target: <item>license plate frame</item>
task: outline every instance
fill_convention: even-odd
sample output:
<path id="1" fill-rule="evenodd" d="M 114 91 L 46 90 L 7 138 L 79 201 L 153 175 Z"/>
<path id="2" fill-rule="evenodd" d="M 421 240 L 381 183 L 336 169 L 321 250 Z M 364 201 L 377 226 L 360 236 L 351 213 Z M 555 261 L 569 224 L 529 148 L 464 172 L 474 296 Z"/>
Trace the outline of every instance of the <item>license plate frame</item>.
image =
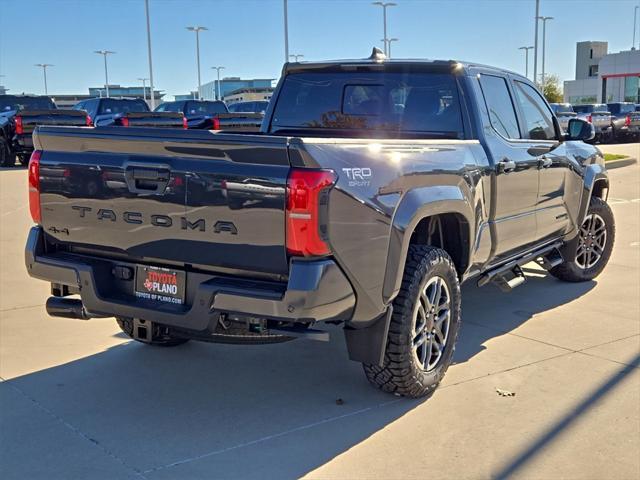
<path id="1" fill-rule="evenodd" d="M 186 281 L 186 274 L 184 271 L 160 267 L 141 265 L 137 265 L 136 270 L 135 291 L 134 293 L 137 298 L 153 302 L 159 304 L 183 305 L 185 301 Z"/>

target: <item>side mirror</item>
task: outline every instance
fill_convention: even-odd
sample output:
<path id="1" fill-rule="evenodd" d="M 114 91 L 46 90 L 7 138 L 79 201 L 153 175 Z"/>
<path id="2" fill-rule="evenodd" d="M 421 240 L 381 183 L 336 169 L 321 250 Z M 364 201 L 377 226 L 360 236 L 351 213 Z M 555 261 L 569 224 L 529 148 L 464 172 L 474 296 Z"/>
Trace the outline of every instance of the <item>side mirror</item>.
<path id="1" fill-rule="evenodd" d="M 593 124 L 581 119 L 574 118 L 569 120 L 567 131 L 567 140 L 576 140 L 589 141 L 595 139 L 595 129 Z"/>

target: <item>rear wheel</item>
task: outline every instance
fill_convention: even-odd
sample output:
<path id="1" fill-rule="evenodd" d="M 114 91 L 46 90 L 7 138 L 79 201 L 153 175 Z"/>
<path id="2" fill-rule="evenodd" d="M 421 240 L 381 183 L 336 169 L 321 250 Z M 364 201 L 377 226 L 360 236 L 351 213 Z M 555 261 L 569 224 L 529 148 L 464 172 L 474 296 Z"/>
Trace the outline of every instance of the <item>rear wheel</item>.
<path id="1" fill-rule="evenodd" d="M 118 317 L 116 319 L 119 326 L 122 331 L 131 338 L 142 343 L 157 346 L 176 346 L 187 342 L 189 339 L 172 336 L 170 335 L 167 327 L 163 327 L 148 321 L 138 320 L 138 328 L 147 329 L 151 329 L 150 336 L 146 330 L 143 332 L 134 332 L 134 319 Z M 141 338 L 147 338 L 145 341 Z"/>
<path id="2" fill-rule="evenodd" d="M 564 281 L 577 282 L 588 281 L 599 275 L 608 263 L 613 247 L 615 236 L 615 223 L 612 211 L 606 202 L 597 197 L 593 197 L 584 220 L 580 228 L 579 234 L 572 249 L 571 258 L 549 271 L 555 277 Z"/>
<path id="3" fill-rule="evenodd" d="M 0 167 L 11 167 L 15 165 L 15 158 L 11 152 L 8 143 L 4 137 L 0 137 Z"/>
<path id="4" fill-rule="evenodd" d="M 444 376 L 451 362 L 461 322 L 461 297 L 458 276 L 451 258 L 444 250 L 428 246 L 412 245 L 409 251 L 400 292 L 393 303 L 393 314 L 390 326 L 383 366 L 363 364 L 365 374 L 371 383 L 384 391 L 413 398 L 428 396 L 434 391 Z"/>

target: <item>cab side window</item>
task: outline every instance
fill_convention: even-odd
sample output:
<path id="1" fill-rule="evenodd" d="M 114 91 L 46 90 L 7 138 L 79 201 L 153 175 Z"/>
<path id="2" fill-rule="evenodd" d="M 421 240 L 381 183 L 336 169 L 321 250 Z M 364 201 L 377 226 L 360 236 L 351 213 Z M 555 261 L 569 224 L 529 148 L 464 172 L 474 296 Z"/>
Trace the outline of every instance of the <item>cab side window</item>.
<path id="1" fill-rule="evenodd" d="M 556 134 L 552 113 L 540 95 L 534 88 L 529 85 L 519 81 L 514 81 L 514 88 L 516 93 L 516 97 L 522 113 L 525 126 L 525 137 L 534 140 L 556 140 Z"/>
<path id="2" fill-rule="evenodd" d="M 505 78 L 489 75 L 482 74 L 480 78 L 480 82 L 491 124 L 498 133 L 505 138 L 510 139 L 521 139 L 515 110 Z"/>

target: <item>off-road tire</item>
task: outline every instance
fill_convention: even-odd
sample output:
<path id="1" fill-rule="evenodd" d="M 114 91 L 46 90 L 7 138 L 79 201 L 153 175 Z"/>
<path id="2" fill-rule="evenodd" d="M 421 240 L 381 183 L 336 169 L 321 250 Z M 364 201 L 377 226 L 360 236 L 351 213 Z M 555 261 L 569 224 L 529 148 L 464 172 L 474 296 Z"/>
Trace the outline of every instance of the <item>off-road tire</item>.
<path id="1" fill-rule="evenodd" d="M 608 204 L 603 200 L 597 197 L 592 197 L 586 216 L 587 217 L 592 214 L 598 215 L 605 223 L 606 235 L 606 241 L 601 255 L 597 263 L 588 268 L 583 268 L 577 264 L 577 252 L 581 241 L 579 237 L 574 240 L 565 250 L 564 255 L 571 257 L 561 264 L 549 270 L 549 273 L 560 280 L 571 282 L 580 282 L 589 281 L 598 276 L 606 266 L 611 255 L 615 239 L 615 220 L 612 212 Z"/>
<path id="2" fill-rule="evenodd" d="M 190 339 L 171 336 L 161 331 L 164 329 L 154 323 L 154 331 L 150 342 L 137 339 L 133 337 L 133 322 L 131 319 L 118 317 L 116 319 L 119 327 L 126 335 L 135 340 L 148 345 L 169 347 L 183 344 L 189 341 Z"/>
<path id="3" fill-rule="evenodd" d="M 429 396 L 433 393 L 444 376 L 451 363 L 461 323 L 461 297 L 459 281 L 454 264 L 450 257 L 444 250 L 430 246 L 412 245 L 409 249 L 400 291 L 393 303 L 393 313 L 390 325 L 385 354 L 382 366 L 362 364 L 368 380 L 375 386 L 387 392 L 406 397 L 417 398 Z M 433 369 L 429 371 L 425 370 L 413 350 L 414 333 L 414 309 L 422 291 L 429 281 L 437 276 L 444 280 L 448 289 L 450 305 L 450 320 L 447 339 L 442 356 Z"/>
<path id="4" fill-rule="evenodd" d="M 0 137 L 0 167 L 11 167 L 15 165 L 15 158 L 10 150 L 9 145 L 4 137 Z"/>

